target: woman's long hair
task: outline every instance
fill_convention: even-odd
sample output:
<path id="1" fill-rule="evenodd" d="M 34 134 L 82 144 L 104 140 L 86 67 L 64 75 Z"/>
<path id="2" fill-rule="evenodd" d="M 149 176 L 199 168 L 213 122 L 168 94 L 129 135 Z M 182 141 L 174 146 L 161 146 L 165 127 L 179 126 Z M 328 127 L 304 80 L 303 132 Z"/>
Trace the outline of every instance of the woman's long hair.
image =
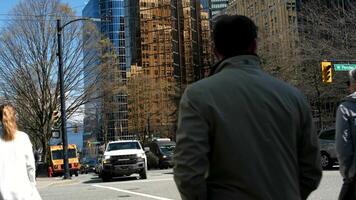
<path id="1" fill-rule="evenodd" d="M 9 141 L 14 140 L 16 131 L 17 131 L 16 118 L 16 112 L 14 107 L 10 104 L 5 104 L 1 106 L 0 107 L 0 119 L 3 126 L 3 138 L 5 141 Z"/>

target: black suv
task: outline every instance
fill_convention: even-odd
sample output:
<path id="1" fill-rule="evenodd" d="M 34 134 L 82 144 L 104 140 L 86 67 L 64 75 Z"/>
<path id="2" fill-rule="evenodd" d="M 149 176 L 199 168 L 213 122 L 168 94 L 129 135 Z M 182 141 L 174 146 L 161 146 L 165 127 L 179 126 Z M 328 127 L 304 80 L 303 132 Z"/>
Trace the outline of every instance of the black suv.
<path id="1" fill-rule="evenodd" d="M 149 168 L 160 167 L 158 168 L 162 169 L 174 166 L 173 165 L 173 155 L 176 144 L 176 143 L 172 141 L 169 139 L 165 139 L 161 138 L 163 139 L 156 139 L 147 145 L 145 146 L 149 147 L 149 151 L 147 155 L 149 157 L 151 157 L 147 159 L 153 160 L 157 160 L 157 162 L 149 162 Z M 155 158 L 150 158 L 153 157 Z"/>

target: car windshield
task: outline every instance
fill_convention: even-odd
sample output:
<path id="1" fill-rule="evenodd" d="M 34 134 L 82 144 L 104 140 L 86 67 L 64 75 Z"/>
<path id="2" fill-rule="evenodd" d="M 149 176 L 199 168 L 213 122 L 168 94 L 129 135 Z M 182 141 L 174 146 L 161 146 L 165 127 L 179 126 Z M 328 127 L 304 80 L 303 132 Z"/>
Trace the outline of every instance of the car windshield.
<path id="1" fill-rule="evenodd" d="M 161 149 L 162 153 L 166 154 L 169 153 L 173 153 L 174 149 L 175 149 L 175 145 L 171 144 L 169 145 L 164 145 L 160 146 L 160 151 Z"/>
<path id="2" fill-rule="evenodd" d="M 52 151 L 52 159 L 54 160 L 63 159 L 63 154 L 62 152 L 64 151 L 60 150 L 54 150 L 56 151 Z M 68 158 L 74 158 L 78 157 L 76 155 L 76 150 L 74 149 L 68 149 Z"/>
<path id="3" fill-rule="evenodd" d="M 137 142 L 120 142 L 118 143 L 113 143 L 109 144 L 107 151 L 119 150 L 132 149 L 141 149 L 139 143 Z"/>

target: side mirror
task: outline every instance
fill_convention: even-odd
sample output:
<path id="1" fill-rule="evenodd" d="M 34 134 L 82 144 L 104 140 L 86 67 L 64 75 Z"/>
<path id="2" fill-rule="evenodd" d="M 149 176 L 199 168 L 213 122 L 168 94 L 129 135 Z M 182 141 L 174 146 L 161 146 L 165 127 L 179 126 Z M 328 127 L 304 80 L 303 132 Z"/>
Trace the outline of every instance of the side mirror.
<path id="1" fill-rule="evenodd" d="M 150 148 L 148 147 L 144 147 L 144 151 L 147 152 L 151 151 L 150 150 Z"/>

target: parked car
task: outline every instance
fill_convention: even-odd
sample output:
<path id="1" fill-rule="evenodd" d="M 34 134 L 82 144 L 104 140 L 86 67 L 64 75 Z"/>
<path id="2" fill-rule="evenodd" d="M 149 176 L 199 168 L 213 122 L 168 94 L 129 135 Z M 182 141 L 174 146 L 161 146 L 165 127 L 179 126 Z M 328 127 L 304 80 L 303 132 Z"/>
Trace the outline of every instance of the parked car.
<path id="1" fill-rule="evenodd" d="M 335 129 L 333 128 L 329 129 L 326 129 L 321 131 L 319 135 L 319 142 L 320 146 L 321 160 L 322 168 L 324 169 L 328 169 L 332 168 L 332 166 L 338 162 L 337 160 L 335 144 Z"/>
<path id="2" fill-rule="evenodd" d="M 161 139 L 156 139 L 146 145 L 148 146 L 150 151 L 146 154 L 149 158 L 147 159 L 151 161 L 150 163 L 149 161 L 149 168 L 159 167 L 161 169 L 171 167 L 173 167 L 174 162 L 173 159 L 173 155 L 176 144 L 176 143 L 172 141 L 168 138 L 159 138 Z M 153 161 L 155 161 L 157 162 L 153 162 Z"/>
<path id="3" fill-rule="evenodd" d="M 83 174 L 85 173 L 86 174 L 90 172 L 95 172 L 95 168 L 97 164 L 97 160 L 88 160 L 86 161 L 81 164 L 80 173 Z"/>

